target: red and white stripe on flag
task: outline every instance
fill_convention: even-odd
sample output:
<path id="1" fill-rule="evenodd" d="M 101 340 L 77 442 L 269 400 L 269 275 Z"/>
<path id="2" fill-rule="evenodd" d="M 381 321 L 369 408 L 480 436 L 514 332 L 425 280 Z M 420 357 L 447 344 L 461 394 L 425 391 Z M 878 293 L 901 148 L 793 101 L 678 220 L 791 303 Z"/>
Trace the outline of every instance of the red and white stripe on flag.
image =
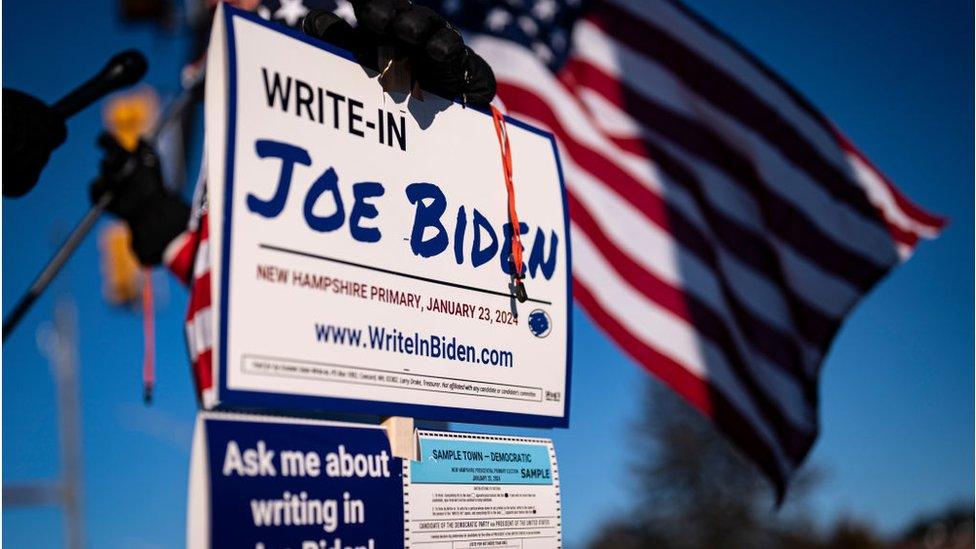
<path id="1" fill-rule="evenodd" d="M 171 242 L 164 253 L 163 262 L 179 279 L 189 286 L 190 296 L 185 323 L 186 342 L 191 365 L 191 371 L 198 397 L 204 408 L 212 408 L 216 402 L 213 384 L 212 358 L 213 350 L 213 320 L 211 312 L 211 295 L 209 235 L 208 217 L 205 212 L 192 219 L 187 230 Z"/>
<path id="2" fill-rule="evenodd" d="M 945 222 L 911 203 L 807 101 L 748 53 L 682 6 L 666 0 L 597 0 L 574 27 L 569 61 L 554 74 L 526 47 L 487 35 L 472 36 L 471 45 L 494 67 L 500 99 L 510 113 L 551 130 L 559 142 L 570 203 L 575 298 L 588 314 L 627 354 L 674 389 L 711 420 L 771 478 L 781 493 L 812 445 L 818 433 L 818 375 L 822 360 L 845 314 L 891 267 L 908 258 L 920 239 L 936 237 Z"/>

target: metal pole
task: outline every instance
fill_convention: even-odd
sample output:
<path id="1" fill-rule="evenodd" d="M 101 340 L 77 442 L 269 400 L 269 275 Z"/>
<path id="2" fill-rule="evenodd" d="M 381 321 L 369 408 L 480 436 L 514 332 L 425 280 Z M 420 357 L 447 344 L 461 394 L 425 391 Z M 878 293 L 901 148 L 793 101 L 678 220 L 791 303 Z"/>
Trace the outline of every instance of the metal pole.
<path id="1" fill-rule="evenodd" d="M 98 219 L 112 199 L 112 192 L 105 192 L 97 203 L 92 206 L 31 285 L 25 294 L 20 298 L 10 314 L 3 322 L 2 338 L 4 342 L 23 317 L 47 287 L 94 226 Z"/>
<path id="2" fill-rule="evenodd" d="M 58 419 L 60 450 L 62 465 L 62 482 L 66 546 L 70 549 L 82 549 L 84 545 L 84 532 L 82 508 L 82 486 L 81 415 L 78 381 L 78 363 L 77 352 L 78 346 L 76 308 L 73 300 L 65 299 L 58 303 L 55 312 L 56 355 L 54 361 L 56 386 L 58 399 Z"/>
<path id="3" fill-rule="evenodd" d="M 78 374 L 78 347 L 76 309 L 73 299 L 67 298 L 59 301 L 55 309 L 55 323 L 45 323 L 38 329 L 38 347 L 48 360 L 55 383 L 57 402 L 57 415 L 61 469 L 60 478 L 54 481 L 39 481 L 28 483 L 3 484 L 3 495 L 4 505 L 9 507 L 22 506 L 57 505 L 62 507 L 65 532 L 65 546 L 71 549 L 82 549 L 84 544 L 82 437 Z"/>

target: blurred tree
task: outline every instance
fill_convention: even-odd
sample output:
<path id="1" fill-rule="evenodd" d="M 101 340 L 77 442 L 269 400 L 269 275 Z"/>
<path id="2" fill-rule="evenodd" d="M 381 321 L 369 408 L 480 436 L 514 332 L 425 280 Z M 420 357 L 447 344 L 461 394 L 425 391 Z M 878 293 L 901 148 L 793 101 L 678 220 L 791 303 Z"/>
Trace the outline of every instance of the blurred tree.
<path id="1" fill-rule="evenodd" d="M 833 526 L 833 531 L 828 534 L 825 540 L 820 546 L 824 549 L 871 549 L 889 546 L 882 541 L 872 529 L 863 524 L 848 520 L 842 520 Z"/>
<path id="2" fill-rule="evenodd" d="M 976 531 L 973 504 L 965 502 L 960 502 L 948 507 L 940 513 L 921 517 L 912 522 L 899 539 L 893 546 L 896 549 L 955 549 L 972 548 L 976 542 Z"/>
<path id="3" fill-rule="evenodd" d="M 639 457 L 633 465 L 633 485 L 637 492 L 637 504 L 631 516 L 606 525 L 591 541 L 590 546 L 596 549 L 609 548 L 621 549 L 651 547 L 682 549 L 776 547 L 807 548 L 824 547 L 814 532 L 805 503 L 808 494 L 819 478 L 818 474 L 808 467 L 804 468 L 793 482 L 783 506 L 777 511 L 772 488 L 746 459 L 739 455 L 713 427 L 672 392 L 651 380 L 643 406 L 642 420 L 634 428 L 634 455 Z M 852 545 L 852 547 L 874 547 L 874 545 Z"/>
<path id="4" fill-rule="evenodd" d="M 649 383 L 639 420 L 633 431 L 634 464 L 631 485 L 636 492 L 637 504 L 630 515 L 607 523 L 588 543 L 592 549 L 626 549 L 649 548 L 674 549 L 777 548 L 814 549 L 957 549 L 974 547 L 976 541 L 974 511 L 972 503 L 958 503 L 937 514 L 922 516 L 915 520 L 896 539 L 883 539 L 868 525 L 844 518 L 818 533 L 809 519 L 808 497 L 823 476 L 807 464 L 791 483 L 785 503 L 776 510 L 773 490 L 751 463 L 744 458 L 703 418 L 674 393 L 652 379 Z"/>

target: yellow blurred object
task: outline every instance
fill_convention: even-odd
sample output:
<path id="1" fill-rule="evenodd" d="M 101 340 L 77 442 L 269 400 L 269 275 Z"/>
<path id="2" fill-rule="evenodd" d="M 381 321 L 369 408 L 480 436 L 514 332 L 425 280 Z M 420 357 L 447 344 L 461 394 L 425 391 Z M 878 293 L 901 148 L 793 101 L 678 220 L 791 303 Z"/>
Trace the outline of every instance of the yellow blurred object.
<path id="1" fill-rule="evenodd" d="M 142 279 L 142 269 L 130 248 L 131 234 L 125 223 L 117 222 L 106 227 L 99 237 L 103 280 L 103 295 L 113 305 L 135 304 L 141 299 Z M 103 120 L 106 128 L 122 146 L 131 151 L 135 151 L 140 136 L 147 132 L 158 116 L 159 102 L 157 93 L 150 86 L 142 86 L 133 90 L 115 95 L 107 101 L 103 110 Z"/>
<path id="2" fill-rule="evenodd" d="M 158 96 L 152 87 L 142 86 L 131 91 L 115 95 L 107 102 L 103 112 L 103 120 L 107 130 L 117 139 L 122 146 L 131 151 L 135 150 L 139 137 L 148 131 L 158 116 L 159 102 Z"/>
<path id="3" fill-rule="evenodd" d="M 123 222 L 115 222 L 103 229 L 99 237 L 99 246 L 102 258 L 103 292 L 107 300 L 113 305 L 123 305 L 137 302 L 141 294 L 142 268 L 131 252 L 130 244 L 131 236 L 128 228 Z"/>

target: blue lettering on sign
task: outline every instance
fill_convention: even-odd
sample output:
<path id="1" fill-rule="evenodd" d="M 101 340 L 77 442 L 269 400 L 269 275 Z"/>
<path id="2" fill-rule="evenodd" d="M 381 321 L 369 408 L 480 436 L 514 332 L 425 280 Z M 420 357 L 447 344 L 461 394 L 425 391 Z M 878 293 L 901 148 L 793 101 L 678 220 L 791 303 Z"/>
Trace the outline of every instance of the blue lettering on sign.
<path id="1" fill-rule="evenodd" d="M 406 195 L 410 202 L 416 206 L 414 222 L 410 240 L 410 245 L 414 254 L 423 257 L 432 257 L 439 254 L 445 250 L 448 244 L 447 232 L 440 220 L 446 209 L 446 200 L 443 193 L 436 185 L 429 183 L 414 183 L 406 187 Z M 429 227 L 437 232 L 433 237 L 425 239 L 424 234 Z M 429 200 L 429 205 L 425 202 Z"/>
<path id="2" fill-rule="evenodd" d="M 464 261 L 464 256 L 463 247 L 465 230 L 467 222 L 466 210 L 464 206 L 460 206 L 458 210 L 455 226 L 457 227 L 454 245 L 454 257 L 457 264 L 462 265 Z"/>
<path id="3" fill-rule="evenodd" d="M 338 178 L 334 169 L 330 168 L 313 183 L 306 197 L 303 210 L 305 219 L 309 227 L 316 231 L 323 232 L 330 232 L 340 228 L 344 220 L 344 210 L 342 200 L 338 188 Z M 336 212 L 327 216 L 318 216 L 313 213 L 313 208 L 320 197 L 327 192 L 332 194 Z"/>
<path id="4" fill-rule="evenodd" d="M 294 164 L 299 163 L 307 166 L 311 165 L 311 158 L 305 149 L 284 143 L 268 140 L 258 140 L 255 144 L 257 155 L 261 158 L 275 157 L 281 159 L 281 170 L 276 190 L 272 198 L 265 201 L 253 194 L 247 195 L 247 205 L 250 210 L 265 217 L 273 218 L 279 215 L 283 209 L 290 187 L 293 172 Z"/>
<path id="5" fill-rule="evenodd" d="M 474 241 L 471 253 L 472 266 L 477 267 L 490 261 L 496 255 L 498 248 L 498 240 L 495 232 L 487 218 L 477 209 L 473 209 L 473 222 Z M 490 243 L 486 246 L 482 247 L 482 234 L 486 234 L 490 239 Z"/>
<path id="6" fill-rule="evenodd" d="M 360 225 L 363 218 L 370 219 L 378 217 L 378 211 L 374 204 L 366 202 L 367 198 L 381 197 L 385 192 L 383 186 L 377 182 L 363 182 L 353 185 L 354 206 L 350 216 L 350 231 L 354 239 L 363 242 L 378 242 L 382 236 L 378 228 L 372 227 L 364 227 Z"/>
<path id="7" fill-rule="evenodd" d="M 206 419 L 205 423 L 210 484 L 211 544 L 212 548 L 263 547 L 319 548 L 348 547 L 403 548 L 402 460 L 391 456 L 387 438 L 383 430 L 313 425 Z"/>
<path id="8" fill-rule="evenodd" d="M 465 263 L 464 241 L 468 226 L 468 211 L 463 204 L 457 207 L 452 247 L 450 230 L 442 222 L 449 206 L 447 198 L 439 186 L 431 182 L 414 182 L 406 186 L 405 197 L 414 208 L 413 223 L 409 239 L 410 252 L 421 258 L 437 257 L 451 247 L 455 261 L 459 266 Z M 280 160 L 280 169 L 273 195 L 268 199 L 263 199 L 252 193 L 247 194 L 247 209 L 260 216 L 271 219 L 281 214 L 288 199 L 296 164 L 311 166 L 312 160 L 306 149 L 286 143 L 267 139 L 260 139 L 255 142 L 256 154 L 261 158 Z M 340 177 L 334 167 L 328 167 L 310 186 L 304 199 L 303 212 L 305 223 L 312 231 L 328 233 L 339 229 L 346 223 L 346 211 L 340 189 Z M 504 274 L 511 274 L 512 223 L 504 223 L 499 231 L 483 213 L 476 208 L 471 210 L 472 245 L 467 258 L 473 268 L 481 268 L 494 260 Z M 369 181 L 352 184 L 353 203 L 348 216 L 350 236 L 358 242 L 371 243 L 380 241 L 383 235 L 378 227 L 363 225 L 364 220 L 375 220 L 381 215 L 373 200 L 386 194 L 382 183 Z M 531 244 L 523 251 L 528 263 L 521 266 L 531 279 L 540 275 L 548 281 L 556 271 L 559 241 L 555 231 L 547 231 L 537 226 Z M 519 222 L 519 235 L 528 235 L 532 231 L 528 224 Z M 332 212 L 322 216 L 322 209 Z M 522 245 L 530 244 L 526 237 Z"/>
<path id="9" fill-rule="evenodd" d="M 499 259 L 502 271 L 509 275 L 511 274 L 511 263 L 510 259 L 512 252 L 512 227 L 511 223 L 506 223 L 503 227 L 503 245 L 502 252 Z M 520 223 L 519 234 L 521 235 L 528 232 L 528 226 L 524 223 Z M 521 272 L 527 272 L 523 263 Z"/>

